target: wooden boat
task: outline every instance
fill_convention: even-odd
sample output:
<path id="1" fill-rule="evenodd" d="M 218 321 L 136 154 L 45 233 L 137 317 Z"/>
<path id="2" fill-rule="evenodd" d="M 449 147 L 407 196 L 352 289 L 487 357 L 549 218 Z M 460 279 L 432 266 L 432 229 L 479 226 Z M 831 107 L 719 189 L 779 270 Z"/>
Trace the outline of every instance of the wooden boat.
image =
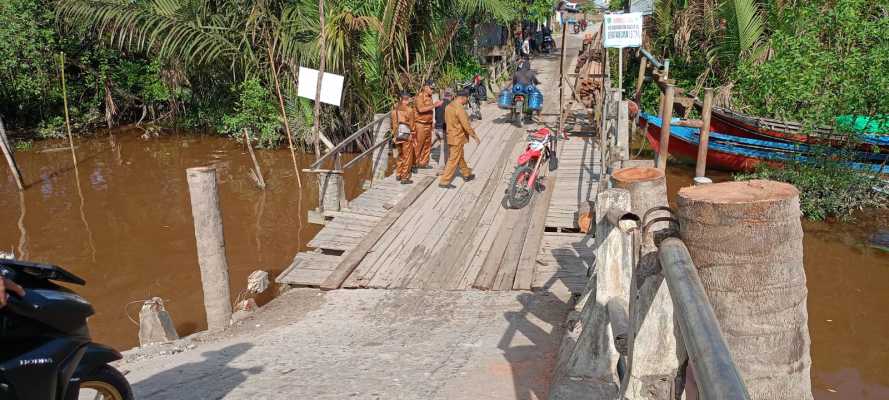
<path id="1" fill-rule="evenodd" d="M 810 130 L 812 134 L 804 134 L 806 130 L 802 124 L 791 122 L 759 117 L 754 117 L 721 107 L 712 107 L 711 130 L 734 136 L 765 140 L 811 144 L 828 144 L 835 147 L 842 146 L 847 140 L 844 136 L 836 134 L 830 127 L 816 127 Z M 863 143 L 859 148 L 863 151 L 870 151 L 872 146 L 878 146 L 881 152 L 889 153 L 889 135 L 865 133 L 859 135 Z M 696 102 L 699 108 L 701 103 Z"/>
<path id="2" fill-rule="evenodd" d="M 711 132 L 708 146 L 707 163 L 708 167 L 728 171 L 750 171 L 762 163 L 778 166 L 787 161 L 798 161 L 805 162 L 811 159 L 816 152 L 830 150 L 825 148 L 796 143 L 785 143 L 733 136 L 718 132 Z M 668 152 L 676 157 L 692 160 L 696 159 L 699 142 L 699 128 L 672 125 Z M 886 155 L 860 152 L 857 156 L 857 160 L 866 162 L 847 162 L 850 168 L 868 172 L 885 174 L 889 173 L 889 165 L 878 164 Z M 656 151 L 660 151 L 660 132 L 661 121 L 659 117 L 641 112 L 639 122 L 646 132 L 646 137 Z"/>

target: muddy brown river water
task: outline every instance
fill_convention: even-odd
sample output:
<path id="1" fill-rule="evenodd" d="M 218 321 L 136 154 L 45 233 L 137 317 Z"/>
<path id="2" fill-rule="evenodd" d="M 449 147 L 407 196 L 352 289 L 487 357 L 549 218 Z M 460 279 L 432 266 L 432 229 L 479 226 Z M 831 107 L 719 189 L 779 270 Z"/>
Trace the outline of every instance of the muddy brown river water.
<path id="1" fill-rule="evenodd" d="M 216 166 L 233 298 L 246 287 L 246 277 L 257 268 L 269 271 L 274 278 L 320 228 L 306 222 L 307 211 L 317 206 L 317 184 L 313 177 L 303 173 L 303 192 L 298 188 L 289 150 L 256 151 L 268 186 L 265 191 L 259 190 L 249 176 L 252 164 L 244 146 L 232 140 L 211 136 L 169 134 L 144 140 L 139 130 L 76 140 L 80 191 L 66 141 L 41 142 L 29 151 L 16 153 L 28 189 L 20 195 L 4 163 L 0 169 L 0 216 L 5 228 L 0 231 L 0 251 L 14 250 L 18 257 L 61 265 L 84 278 L 88 286 L 75 289 L 91 301 L 97 312 L 89 321 L 94 339 L 123 350 L 138 345 L 138 328 L 129 318 L 138 319 L 139 304 L 131 303 L 155 296 L 163 298 L 181 336 L 206 328 L 185 168 L 210 165 Z M 365 173 L 366 165 L 346 175 L 348 197 L 358 194 L 357 174 Z M 299 157 L 300 168 L 306 167 L 314 157 Z M 267 294 L 260 302 L 270 300 Z"/>
<path id="2" fill-rule="evenodd" d="M 163 297 L 181 335 L 205 329 L 205 324 L 185 168 L 215 164 L 220 181 L 220 196 L 233 296 L 243 290 L 248 273 L 260 268 L 278 274 L 298 251 L 305 249 L 307 241 L 320 229 L 306 222 L 306 211 L 315 207 L 317 186 L 312 178 L 304 175 L 304 190 L 298 189 L 288 150 L 261 151 L 257 153 L 268 183 L 267 191 L 258 191 L 249 176 L 250 158 L 242 144 L 213 136 L 168 134 L 143 141 L 138 130 L 77 140 L 79 165 L 76 176 L 65 142 L 49 141 L 36 144 L 33 149 L 16 154 L 29 188 L 20 195 L 5 165 L 0 166 L 0 217 L 5 226 L 0 232 L 0 251 L 14 250 L 19 257 L 62 265 L 86 279 L 89 285 L 76 289 L 93 303 L 98 313 L 89 321 L 95 340 L 123 349 L 137 345 L 137 326 L 129 320 L 138 316 L 138 301 L 154 296 Z M 889 252 L 866 246 L 867 239 L 879 229 L 889 229 L 889 211 L 862 212 L 855 223 L 805 223 L 805 260 L 809 292 L 808 303 L 813 363 L 813 384 L 817 399 L 889 399 Z M 670 196 L 691 181 L 692 168 L 678 166 L 669 169 Z M 346 175 L 348 198 L 359 194 L 359 177 L 368 173 L 366 165 Z M 300 168 L 309 165 L 311 156 L 300 157 Z M 729 179 L 728 175 L 714 174 L 717 179 Z"/>

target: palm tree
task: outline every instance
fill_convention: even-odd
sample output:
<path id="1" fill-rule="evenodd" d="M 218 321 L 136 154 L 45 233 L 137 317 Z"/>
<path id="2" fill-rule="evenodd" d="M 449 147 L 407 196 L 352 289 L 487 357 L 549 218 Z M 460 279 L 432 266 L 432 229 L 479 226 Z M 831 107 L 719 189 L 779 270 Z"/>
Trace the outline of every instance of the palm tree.
<path id="1" fill-rule="evenodd" d="M 296 99 L 296 87 L 299 65 L 317 65 L 323 55 L 329 71 L 346 75 L 345 108 L 325 108 L 325 127 L 347 130 L 353 125 L 350 121 L 365 120 L 368 115 L 387 103 L 387 95 L 406 85 L 413 85 L 432 73 L 430 66 L 441 63 L 461 23 L 491 19 L 506 21 L 516 18 L 519 0 L 339 0 L 325 9 L 326 28 L 320 29 L 318 3 L 314 0 L 83 0 L 59 0 L 57 12 L 62 25 L 88 29 L 114 47 L 148 54 L 189 71 L 207 68 L 226 75 L 234 83 L 258 76 L 268 88 L 279 87 L 286 114 L 304 140 L 308 133 L 304 118 L 311 104 Z M 318 41 L 323 33 L 327 45 L 323 54 L 318 49 Z M 412 78 L 407 83 L 397 78 L 399 74 L 406 74 Z"/>

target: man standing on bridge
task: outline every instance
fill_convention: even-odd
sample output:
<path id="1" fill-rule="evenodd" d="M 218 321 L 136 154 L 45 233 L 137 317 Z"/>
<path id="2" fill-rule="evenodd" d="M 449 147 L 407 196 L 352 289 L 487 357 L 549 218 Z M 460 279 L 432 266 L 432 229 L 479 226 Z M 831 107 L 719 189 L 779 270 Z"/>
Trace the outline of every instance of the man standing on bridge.
<path id="1" fill-rule="evenodd" d="M 452 188 L 450 184 L 454 177 L 457 168 L 459 167 L 464 180 L 467 182 L 476 178 L 471 169 L 467 164 L 464 158 L 464 146 L 470 137 L 480 144 L 480 140 L 470 124 L 469 119 L 464 107 L 468 100 L 469 93 L 467 89 L 462 89 L 457 92 L 456 97 L 447 107 L 445 111 L 445 123 L 447 131 L 447 137 L 448 151 L 449 155 L 447 165 L 440 178 L 439 187 L 444 188 Z"/>
<path id="2" fill-rule="evenodd" d="M 402 92 L 391 113 L 391 125 L 393 141 L 398 151 L 398 157 L 396 171 L 396 176 L 399 182 L 403 184 L 409 184 L 414 182 L 411 180 L 412 168 L 414 164 L 416 123 L 415 111 L 411 104 L 411 97 L 410 93 Z"/>
<path id="3" fill-rule="evenodd" d="M 427 81 L 416 98 L 415 104 L 416 114 L 416 122 L 415 163 L 418 168 L 429 168 L 432 140 L 433 116 L 435 109 L 441 102 L 434 102 L 432 98 L 434 87 L 434 81 Z"/>

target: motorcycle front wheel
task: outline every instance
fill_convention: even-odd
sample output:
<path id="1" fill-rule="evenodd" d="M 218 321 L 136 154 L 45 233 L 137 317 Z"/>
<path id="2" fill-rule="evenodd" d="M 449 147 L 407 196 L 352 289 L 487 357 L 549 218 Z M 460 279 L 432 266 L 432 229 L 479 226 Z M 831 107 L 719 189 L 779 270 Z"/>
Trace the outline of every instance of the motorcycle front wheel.
<path id="1" fill-rule="evenodd" d="M 134 396 L 131 388 L 125 377 L 116 369 L 108 365 L 105 365 L 80 378 L 78 390 L 77 389 L 78 396 L 72 398 L 84 398 L 100 400 L 133 400 Z"/>
<path id="2" fill-rule="evenodd" d="M 481 108 L 478 99 L 472 99 L 474 100 L 470 102 L 471 114 L 472 117 L 477 120 L 481 120 L 482 119 L 481 112 Z"/>
<path id="3" fill-rule="evenodd" d="M 510 182 L 510 186 L 507 193 L 507 204 L 509 204 L 510 208 L 517 209 L 523 208 L 529 204 L 533 195 L 534 190 L 528 185 L 534 168 L 526 164 L 517 167 L 512 176 Z"/>

